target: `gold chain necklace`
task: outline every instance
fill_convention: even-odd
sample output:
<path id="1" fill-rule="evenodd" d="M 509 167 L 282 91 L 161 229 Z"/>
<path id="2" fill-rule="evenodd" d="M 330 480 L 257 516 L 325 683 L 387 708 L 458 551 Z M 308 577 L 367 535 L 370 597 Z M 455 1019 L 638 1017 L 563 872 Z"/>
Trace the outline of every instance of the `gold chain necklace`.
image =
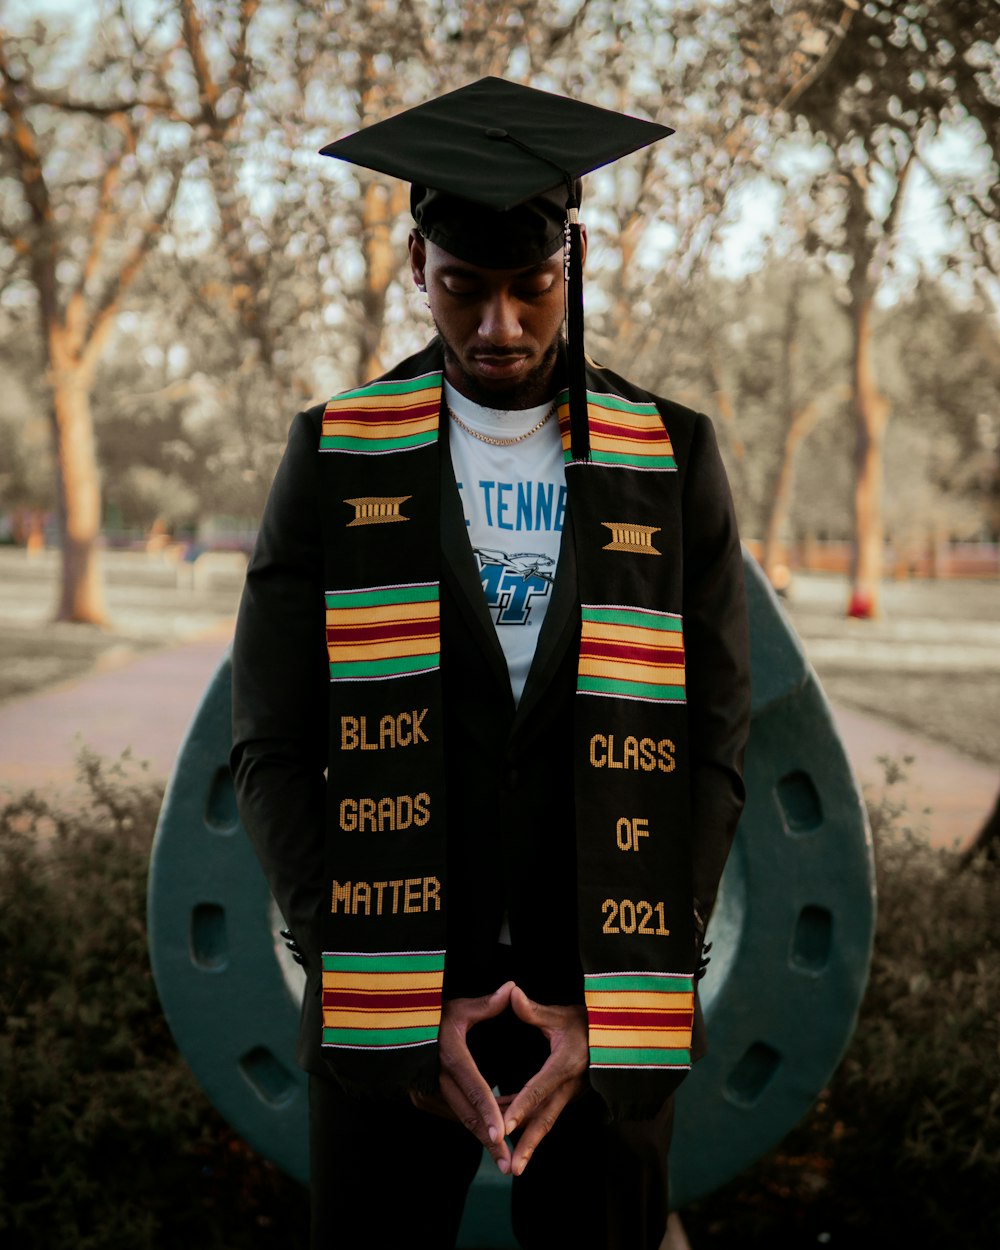
<path id="1" fill-rule="evenodd" d="M 545 424 L 556 409 L 556 401 L 554 400 L 539 422 L 530 429 L 516 436 L 508 438 L 498 438 L 476 431 L 459 418 L 445 401 L 445 408 L 452 420 L 464 431 L 472 437 L 491 446 L 504 447 L 511 446 L 527 439 L 539 431 Z"/>

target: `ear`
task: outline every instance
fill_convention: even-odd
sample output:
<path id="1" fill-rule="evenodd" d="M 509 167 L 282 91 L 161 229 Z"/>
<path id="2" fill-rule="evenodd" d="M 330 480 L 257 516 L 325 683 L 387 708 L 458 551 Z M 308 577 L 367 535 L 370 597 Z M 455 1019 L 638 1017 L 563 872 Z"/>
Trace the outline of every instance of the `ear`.
<path id="1" fill-rule="evenodd" d="M 421 233 L 414 228 L 410 233 L 408 240 L 408 248 L 412 278 L 419 290 L 426 290 L 425 272 L 426 262 L 426 252 L 425 241 Z"/>
<path id="2" fill-rule="evenodd" d="M 581 266 L 585 265 L 586 261 L 588 246 L 588 242 L 587 229 L 585 223 L 580 223 L 581 262 Z"/>

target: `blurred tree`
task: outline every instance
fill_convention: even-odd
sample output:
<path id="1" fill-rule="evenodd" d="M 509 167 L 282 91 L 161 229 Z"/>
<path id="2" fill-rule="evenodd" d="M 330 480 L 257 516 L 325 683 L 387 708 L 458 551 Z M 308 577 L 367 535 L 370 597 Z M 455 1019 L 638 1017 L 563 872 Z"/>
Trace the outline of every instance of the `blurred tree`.
<path id="1" fill-rule="evenodd" d="M 921 278 L 911 294 L 882 315 L 880 334 L 885 349 L 880 355 L 880 370 L 896 407 L 907 415 L 905 423 L 893 423 L 887 446 L 886 483 L 886 521 L 896 555 L 903 567 L 917 563 L 927 551 L 932 574 L 937 571 L 938 558 L 951 538 L 997 537 L 996 497 L 1000 476 L 1000 411 L 996 400 L 1000 390 L 1000 350 L 994 317 L 974 301 L 958 302 L 941 279 Z"/>
<path id="2" fill-rule="evenodd" d="M 964 234 L 964 265 L 997 271 L 1000 258 L 996 164 L 1000 146 L 1000 8 L 991 0 L 755 0 L 735 6 L 740 22 L 750 105 L 768 118 L 779 141 L 810 140 L 824 150 L 826 178 L 839 189 L 841 209 L 832 221 L 817 222 L 816 231 L 833 263 L 843 258 L 852 329 L 851 387 L 857 438 L 854 514 L 855 532 L 850 615 L 877 616 L 884 543 L 882 504 L 883 445 L 890 407 L 873 365 L 872 323 L 877 290 L 891 269 L 892 249 L 906 185 L 916 165 L 933 176 L 931 145 L 945 124 L 967 123 L 984 158 L 940 181 L 944 203 Z"/>
<path id="3" fill-rule="evenodd" d="M 709 63 L 695 13 L 652 12 L 626 21 L 610 0 L 505 0 L 500 4 L 347 0 L 320 8 L 301 0 L 259 10 L 245 45 L 249 99 L 231 127 L 204 103 L 222 98 L 218 84 L 237 56 L 223 38 L 228 7 L 224 0 L 178 1 L 187 14 L 181 34 L 200 87 L 199 158 L 191 173 L 211 211 L 195 231 L 178 219 L 172 233 L 177 271 L 162 274 L 164 304 L 177 304 L 179 277 L 186 292 L 185 336 L 196 368 L 219 381 L 219 408 L 227 413 L 231 446 L 243 448 L 245 473 L 266 484 L 278 448 L 275 420 L 296 402 L 371 378 L 399 353 L 415 349 L 432 329 L 409 280 L 405 243 L 409 226 L 407 186 L 374 173 L 315 157 L 323 142 L 485 74 L 497 74 L 649 115 L 680 113 L 686 94 Z M 597 175 L 588 194 L 588 218 L 615 264 L 595 264 L 587 291 L 598 307 L 613 305 L 623 325 L 602 339 L 600 317 L 592 321 L 594 344 L 612 342 L 619 362 L 630 357 L 632 333 L 646 334 L 648 321 L 635 297 L 650 285 L 650 264 L 666 269 L 663 253 L 633 265 L 639 242 L 652 243 L 658 228 L 685 240 L 680 249 L 691 272 L 700 244 L 704 200 L 674 152 L 655 168 L 642 156 L 620 180 Z M 687 148 L 710 154 L 718 136 L 691 128 Z M 628 283 L 601 298 L 601 286 L 628 270 Z M 646 209 L 665 192 L 668 202 L 658 214 Z M 652 38 L 658 63 L 669 67 L 651 74 Z M 716 59 L 723 57 L 721 35 L 712 33 Z M 704 194 L 714 204 L 723 194 L 717 186 Z M 668 104 L 660 83 L 674 83 Z"/>
<path id="4" fill-rule="evenodd" d="M 779 425 L 778 442 L 780 449 L 765 489 L 766 518 L 762 554 L 764 570 L 775 589 L 783 589 L 787 582 L 787 552 L 785 548 L 797 457 L 806 438 L 829 409 L 832 401 L 844 398 L 845 387 L 834 386 L 837 357 L 825 353 L 802 368 L 803 304 L 808 276 L 803 267 L 784 286 L 781 301 L 777 305 L 782 315 L 782 323 L 777 339 L 778 362 L 773 376 L 777 396 L 776 413 Z M 816 333 L 820 326 L 814 324 L 812 345 L 824 344 L 825 336 Z"/>
<path id="5" fill-rule="evenodd" d="M 35 322 L 26 315 L 27 308 L 6 306 L 0 299 L 0 392 L 4 396 L 0 411 L 0 510 L 3 514 L 4 538 L 26 546 L 31 553 L 41 550 L 44 544 L 45 515 L 51 510 L 52 478 L 51 433 L 37 382 L 40 363 Z"/>
<path id="6" fill-rule="evenodd" d="M 845 394 L 841 380 L 849 348 L 846 318 L 837 298 L 835 281 L 815 259 L 800 251 L 783 254 L 771 249 L 759 270 L 735 281 L 717 277 L 696 287 L 699 306 L 674 354 L 684 367 L 687 387 L 680 392 L 687 403 L 703 408 L 713 396 L 731 414 L 721 425 L 742 532 L 761 538 L 763 563 L 772 580 L 798 532 L 811 527 L 827 530 L 843 508 L 838 488 Z M 833 425 L 823 443 L 823 472 L 810 475 L 809 491 L 796 490 L 795 480 L 801 465 L 804 442 L 823 421 Z M 821 454 L 813 447 L 810 460 Z"/>
<path id="7" fill-rule="evenodd" d="M 119 12 L 116 19 L 97 26 L 92 46 L 38 23 L 17 36 L 0 32 L 0 195 L 0 236 L 5 242 L 8 279 L 31 284 L 41 339 L 54 442 L 62 552 L 62 577 L 56 616 L 62 620 L 101 623 L 106 616 L 96 548 L 101 520 L 100 486 L 91 410 L 94 371 L 111 335 L 117 315 L 173 205 L 183 163 L 175 133 L 161 124 L 155 82 L 159 71 L 145 36 Z M 81 90 L 64 86 L 71 78 L 83 84 Z"/>

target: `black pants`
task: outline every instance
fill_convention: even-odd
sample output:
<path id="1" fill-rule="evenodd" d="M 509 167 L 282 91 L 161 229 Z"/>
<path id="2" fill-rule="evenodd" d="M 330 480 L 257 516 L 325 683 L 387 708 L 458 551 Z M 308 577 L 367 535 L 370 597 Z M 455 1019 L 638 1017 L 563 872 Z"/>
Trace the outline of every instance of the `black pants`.
<path id="1" fill-rule="evenodd" d="M 447 1250 L 455 1244 L 467 1192 L 481 1160 L 482 1147 L 463 1126 L 400 1103 L 348 1097 L 332 1079 L 310 1076 L 312 1250 L 397 1250 L 401 1247 Z M 606 1123 L 601 1100 L 590 1090 L 567 1107 L 512 1186 L 512 1223 L 520 1246 L 534 1250 L 658 1250 L 667 1220 L 667 1157 L 673 1118 L 672 1098 L 655 1120 Z M 502 1092 L 515 1092 L 545 1059 L 545 1040 L 509 1013 L 479 1025 L 470 1033 L 470 1045 L 482 1071 Z"/>

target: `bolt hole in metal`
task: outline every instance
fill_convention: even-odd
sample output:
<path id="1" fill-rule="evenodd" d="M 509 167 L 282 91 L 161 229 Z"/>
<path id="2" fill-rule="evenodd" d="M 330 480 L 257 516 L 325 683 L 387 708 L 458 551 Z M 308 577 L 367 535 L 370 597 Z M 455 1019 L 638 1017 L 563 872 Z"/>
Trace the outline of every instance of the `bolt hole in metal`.
<path id="1" fill-rule="evenodd" d="M 203 902 L 195 905 L 191 913 L 189 933 L 189 950 L 191 961 L 198 969 L 208 972 L 221 972 L 229 965 L 229 945 L 225 909 L 218 903 Z"/>
<path id="2" fill-rule="evenodd" d="M 269 1049 L 263 1046 L 257 1046 L 244 1054 L 238 1061 L 240 1072 L 260 1099 L 272 1107 L 282 1107 L 290 1102 L 296 1091 L 296 1081 L 292 1074 Z"/>
<path id="3" fill-rule="evenodd" d="M 833 946 L 833 916 L 827 908 L 807 904 L 799 913 L 793 933 L 789 963 L 797 971 L 816 976 L 821 975 L 828 966 Z"/>
<path id="4" fill-rule="evenodd" d="M 758 1102 L 774 1079 L 783 1062 L 780 1053 L 764 1042 L 756 1041 L 748 1047 L 731 1071 L 724 1084 L 723 1093 L 728 1100 L 740 1107 L 751 1108 Z"/>
<path id="5" fill-rule="evenodd" d="M 239 826 L 239 819 L 234 785 L 228 765 L 224 765 L 216 769 L 207 791 L 204 813 L 205 824 L 212 833 L 224 836 L 229 836 L 235 833 Z"/>
<path id="6" fill-rule="evenodd" d="M 815 785 L 811 777 L 804 771 L 796 771 L 783 776 L 775 785 L 775 793 L 782 815 L 786 832 L 793 835 L 807 834 L 816 831 L 823 823 L 822 805 Z"/>

